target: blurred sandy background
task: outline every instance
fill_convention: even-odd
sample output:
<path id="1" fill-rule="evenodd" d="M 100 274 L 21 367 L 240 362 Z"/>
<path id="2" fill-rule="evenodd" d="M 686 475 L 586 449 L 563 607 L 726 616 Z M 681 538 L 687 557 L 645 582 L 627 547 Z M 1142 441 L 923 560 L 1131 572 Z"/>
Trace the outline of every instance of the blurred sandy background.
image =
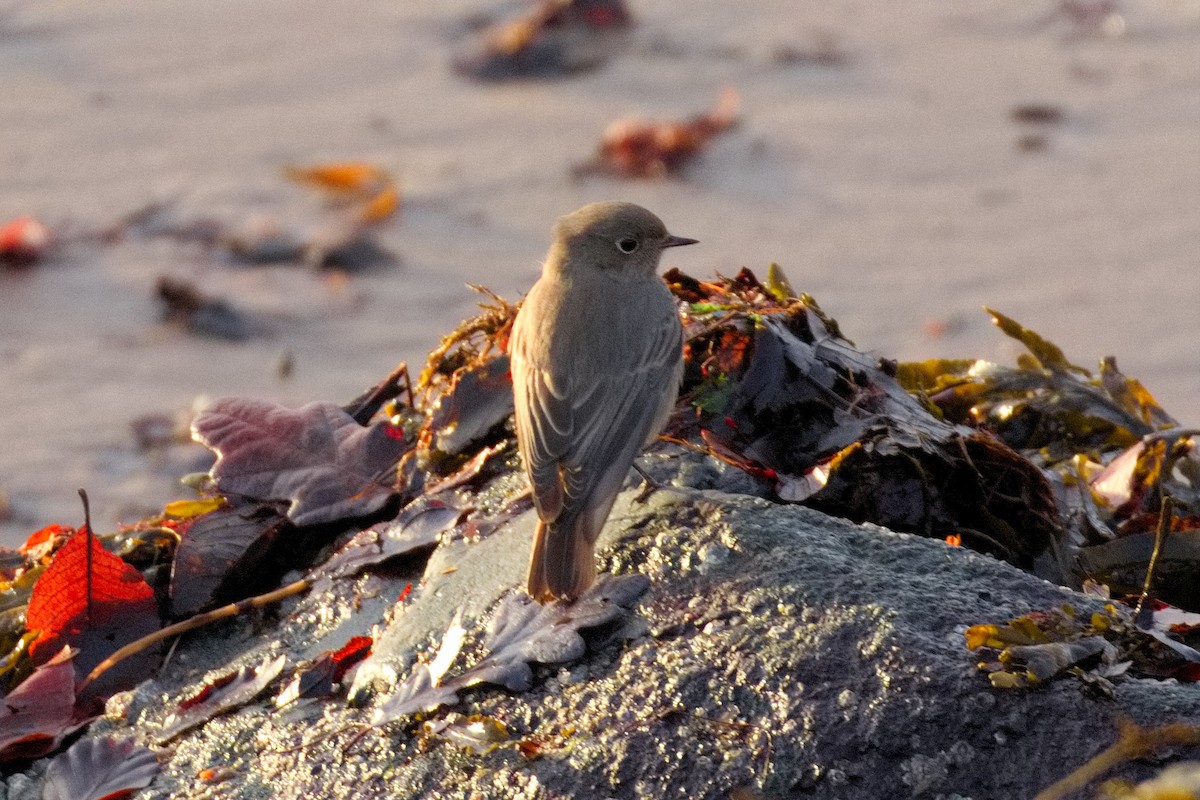
<path id="1" fill-rule="evenodd" d="M 1106 33 L 1047 2 L 796 0 L 664 0 L 631 3 L 639 23 L 627 48 L 596 72 L 563 80 L 487 85 L 469 82 L 447 67 L 470 15 L 498 10 L 482 0 L 370 0 L 349 4 L 292 0 L 6 1 L 0 17 L 0 221 L 28 212 L 65 231 L 103 227 L 152 201 L 170 200 L 183 215 L 237 217 L 304 196 L 279 177 L 283 165 L 348 159 L 374 162 L 398 176 L 405 206 L 379 237 L 403 260 L 398 267 L 336 281 L 298 267 L 246 269 L 168 239 L 65 247 L 57 258 L 25 270 L 0 270 L 0 487 L 10 506 L 0 524 L 0 544 L 13 545 L 47 522 L 79 523 L 77 486 L 90 490 L 99 526 L 137 518 L 186 493 L 171 482 L 187 458 L 138 454 L 129 423 L 142 414 L 184 411 L 198 395 L 249 394 L 297 404 L 317 399 L 347 401 L 403 360 L 417 366 L 439 337 L 472 312 L 477 298 L 464 283 L 483 283 L 513 300 L 535 280 L 553 218 L 591 200 L 625 198 L 655 209 L 674 232 L 703 240 L 666 260 L 697 276 L 780 262 L 796 288 L 813 294 L 859 346 L 887 357 L 971 356 L 1011 362 L 1016 351 L 978 308 L 986 303 L 1041 331 L 1086 367 L 1110 353 L 1182 422 L 1200 425 L 1200 0 L 1134 0 L 1115 6 Z M 680 179 L 649 182 L 571 178 L 571 166 L 588 158 L 607 123 L 620 116 L 683 117 L 707 109 L 725 84 L 742 96 L 742 125 L 722 137 Z M 193 279 L 267 321 L 268 334 L 240 344 L 200 338 L 162 324 L 153 285 L 162 273 Z M 1061 123 L 1038 126 L 1013 119 L 1014 109 L 1032 104 L 1061 109 Z M 289 379 L 275 369 L 286 352 L 295 366 Z"/>

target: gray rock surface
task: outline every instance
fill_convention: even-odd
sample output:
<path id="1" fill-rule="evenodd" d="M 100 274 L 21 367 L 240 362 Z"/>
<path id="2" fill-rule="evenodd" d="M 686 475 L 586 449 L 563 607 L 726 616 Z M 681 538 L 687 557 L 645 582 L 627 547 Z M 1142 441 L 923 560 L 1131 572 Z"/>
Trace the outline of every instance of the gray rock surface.
<path id="1" fill-rule="evenodd" d="M 522 582 L 532 521 L 527 513 L 475 542 L 450 536 L 426 565 L 424 584 L 403 607 L 393 604 L 409 577 L 369 575 L 337 582 L 289 604 L 272 623 L 238 620 L 187 638 L 157 678 L 109 704 L 120 716 L 93 726 L 88 735 L 128 730 L 151 739 L 174 704 L 217 674 L 283 652 L 290 666 L 375 627 L 377 648 L 355 681 L 364 699 L 354 708 L 341 697 L 277 709 L 264 698 L 177 739 L 156 782 L 138 798 L 725 798 L 741 787 L 752 797 L 873 798 L 1028 798 L 1111 742 L 1119 714 L 1147 724 L 1176 720 L 1200 721 L 1200 689 L 1171 683 L 1120 679 L 1114 700 L 1100 699 L 1069 678 L 1026 693 L 993 691 L 964 646 L 962 631 L 971 624 L 1004 620 L 1030 610 L 1093 602 L 992 559 L 930 540 L 837 520 L 807 509 L 709 489 L 661 490 L 641 504 L 631 489 L 622 495 L 599 544 L 603 570 L 645 573 L 652 585 L 623 623 L 592 632 L 588 655 L 573 664 L 536 668 L 534 688 L 519 695 L 486 685 L 467 690 L 458 706 L 427 715 L 436 721 L 454 712 L 492 717 L 506 724 L 510 741 L 480 755 L 432 735 L 408 719 L 370 729 L 371 712 L 417 659 L 435 648 L 456 610 L 462 608 L 468 644 L 448 672 L 453 677 L 479 658 L 481 631 L 495 602 Z M 196 781 L 198 771 L 231 766 L 231 777 L 216 785 Z M 689 475 L 692 483 L 720 486 L 722 479 L 709 466 Z M 495 491 L 512 492 L 520 482 L 507 477 Z M 1145 768 L 1129 767 L 1128 777 L 1145 775 Z"/>

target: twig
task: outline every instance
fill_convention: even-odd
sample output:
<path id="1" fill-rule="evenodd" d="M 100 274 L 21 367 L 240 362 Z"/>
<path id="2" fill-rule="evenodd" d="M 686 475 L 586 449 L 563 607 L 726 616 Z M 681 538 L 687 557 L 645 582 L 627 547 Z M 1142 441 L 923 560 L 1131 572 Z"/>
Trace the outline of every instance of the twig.
<path id="1" fill-rule="evenodd" d="M 1200 745 L 1200 727 L 1181 723 L 1175 723 L 1156 728 L 1143 728 L 1128 720 L 1119 720 L 1117 740 L 1109 747 L 1090 759 L 1074 771 L 1037 794 L 1033 800 L 1060 800 L 1083 788 L 1113 768 L 1125 762 L 1147 757 L 1163 747 Z"/>
<path id="2" fill-rule="evenodd" d="M 92 550 L 94 538 L 90 515 L 90 506 L 88 496 L 85 490 L 81 488 L 77 490 L 83 504 L 85 524 L 84 522 L 86 553 L 86 575 L 85 579 L 86 611 L 87 622 L 90 627 L 93 623 L 93 554 Z"/>
<path id="3" fill-rule="evenodd" d="M 1155 543 L 1147 569 L 1140 598 L 1135 609 L 1134 620 L 1140 620 L 1144 605 L 1149 598 L 1156 570 L 1161 553 L 1172 526 L 1174 505 L 1172 499 L 1169 495 L 1163 494 L 1161 500 L 1160 514 L 1155 539 Z"/>
<path id="4" fill-rule="evenodd" d="M 266 606 L 306 591 L 312 587 L 314 580 L 305 578 L 271 592 L 242 600 L 196 616 L 161 629 L 120 648 L 94 668 L 87 676 L 79 687 L 80 693 L 105 672 L 121 661 L 167 639 L 204 626 L 216 621 L 237 615 L 247 610 Z"/>
<path id="5" fill-rule="evenodd" d="M 409 407 L 413 405 L 414 399 L 406 362 L 400 362 L 394 370 L 382 381 L 360 398 L 353 401 L 346 410 L 360 425 L 365 425 L 385 403 L 405 393 L 407 394 Z"/>

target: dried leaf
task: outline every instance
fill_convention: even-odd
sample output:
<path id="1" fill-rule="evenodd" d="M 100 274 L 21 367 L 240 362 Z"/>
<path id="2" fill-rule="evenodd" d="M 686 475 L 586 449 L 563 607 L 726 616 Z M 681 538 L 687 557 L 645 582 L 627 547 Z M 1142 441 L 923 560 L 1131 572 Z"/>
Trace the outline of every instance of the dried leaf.
<path id="1" fill-rule="evenodd" d="M 796 294 L 779 263 L 771 262 L 768 267 L 767 276 L 765 286 L 774 298 L 782 303 L 786 303 L 796 298 Z"/>
<path id="2" fill-rule="evenodd" d="M 439 540 L 442 534 L 458 525 L 471 510 L 451 506 L 426 497 L 406 507 L 393 522 L 360 533 L 354 537 L 324 564 L 320 568 L 320 574 L 336 578 L 348 577 L 366 568 L 379 565 L 391 559 L 432 550 Z"/>
<path id="3" fill-rule="evenodd" d="M 1068 642 L 1052 642 L 1035 645 L 1018 645 L 1007 648 L 1002 659 L 1011 677 L 997 678 L 1000 673 L 990 673 L 989 678 L 999 688 L 1022 688 L 1047 681 L 1071 667 L 1091 658 L 1105 656 L 1115 659 L 1116 649 L 1102 637 L 1095 636 Z"/>
<path id="4" fill-rule="evenodd" d="M 5 697 L 0 705 L 0 763 L 38 758 L 54 750 L 62 740 L 90 721 L 91 717 L 80 714 L 76 711 L 75 676 L 72 660 L 74 653 L 65 646 L 60 652 L 40 666 L 27 678 Z"/>
<path id="5" fill-rule="evenodd" d="M 459 701 L 456 687 L 441 685 L 440 681 L 451 664 L 457 657 L 465 640 L 466 631 L 461 626 L 461 608 L 455 615 L 444 636 L 434 659 L 429 663 L 417 663 L 405 680 L 400 683 L 391 697 L 375 709 L 372 718 L 373 725 L 381 725 L 402 717 L 421 712 L 429 712 L 445 705 L 451 705 Z"/>
<path id="6" fill-rule="evenodd" d="M 334 683 L 333 677 L 336 666 L 331 656 L 331 651 L 327 651 L 310 663 L 298 667 L 290 680 L 276 696 L 274 702 L 276 707 L 280 708 L 302 699 L 322 698 L 332 696 Z"/>
<path id="7" fill-rule="evenodd" d="M 450 455 L 459 454 L 509 417 L 513 410 L 512 386 L 508 356 L 500 356 L 477 365 L 469 366 L 454 373 L 449 387 L 433 405 L 428 424 L 433 435 L 433 446 L 442 453 Z"/>
<path id="8" fill-rule="evenodd" d="M 332 653 L 331 658 L 335 666 L 332 678 L 335 683 L 342 683 L 350 670 L 366 658 L 370 656 L 374 642 L 372 637 L 366 636 L 354 636 L 346 644 Z"/>
<path id="9" fill-rule="evenodd" d="M 157 297 L 164 303 L 163 316 L 164 321 L 181 327 L 194 334 L 235 342 L 245 341 L 265 332 L 266 328 L 247 313 L 237 308 L 226 299 L 206 295 L 192 282 L 161 275 L 156 284 Z"/>
<path id="10" fill-rule="evenodd" d="M 191 500 L 180 500 L 167 503 L 164 509 L 164 515 L 181 520 L 193 519 L 216 510 L 227 504 L 226 498 L 218 497 Z"/>
<path id="11" fill-rule="evenodd" d="M 1028 567 L 1058 533 L 1058 516 L 1053 493 L 1043 474 L 1029 462 L 991 437 L 941 420 L 907 391 L 881 365 L 838 336 L 836 324 L 806 302 L 761 315 L 745 370 L 728 378 L 737 389 L 723 416 L 702 418 L 698 436 L 710 454 L 769 481 L 781 499 L 804 502 L 831 514 L 939 538 L 958 534 L 969 546 Z M 764 302 L 752 275 L 738 275 L 756 302 Z M 718 339 L 711 331 L 705 335 L 710 344 Z"/>
<path id="12" fill-rule="evenodd" d="M 1178 424 L 1158 403 L 1148 390 L 1137 380 L 1123 375 L 1118 368 L 1114 357 L 1108 356 L 1101 361 L 1100 378 L 1101 384 L 1109 396 L 1128 413 L 1136 417 L 1146 424 L 1158 429 L 1177 426 Z"/>
<path id="13" fill-rule="evenodd" d="M 594 161 L 579 168 L 578 172 L 602 172 L 626 178 L 659 178 L 677 172 L 698 155 L 714 137 L 733 126 L 740 101 L 735 90 L 726 88 L 713 110 L 682 122 L 648 121 L 633 119 L 617 119 L 605 130 Z"/>
<path id="14" fill-rule="evenodd" d="M 1138 441 L 1115 458 L 1097 475 L 1090 481 L 1091 489 L 1108 504 L 1110 508 L 1116 508 L 1126 504 L 1132 499 L 1132 493 L 1136 483 L 1134 478 L 1139 460 L 1146 446 L 1145 441 Z"/>
<path id="15" fill-rule="evenodd" d="M 532 685 L 533 675 L 530 663 L 556 664 L 574 660 L 582 656 L 587 647 L 579 631 L 612 622 L 648 588 L 649 580 L 642 574 L 607 576 L 572 604 L 565 606 L 559 603 L 539 604 L 526 595 L 515 593 L 507 595 L 496 609 L 483 644 L 487 653 L 484 659 L 453 681 L 453 685 L 467 687 L 485 683 L 497 684 L 513 691 L 524 691 Z"/>
<path id="16" fill-rule="evenodd" d="M 351 638 L 345 645 L 337 650 L 326 651 L 309 663 L 297 668 L 291 681 L 277 696 L 275 701 L 276 707 L 282 707 L 301 698 L 318 698 L 333 695 L 333 685 L 343 683 L 348 672 L 370 655 L 373 642 L 372 636 L 357 636 Z"/>
<path id="17" fill-rule="evenodd" d="M 325 190 L 344 203 L 353 205 L 354 218 L 362 223 L 371 224 L 387 219 L 399 208 L 400 200 L 399 192 L 390 173 L 377 165 L 357 162 L 347 162 L 305 167 L 285 167 L 285 175 L 293 181 Z"/>
<path id="18" fill-rule="evenodd" d="M 477 80 L 492 81 L 559 76 L 592 69 L 598 66 L 622 46 L 632 19 L 622 0 L 533 0 L 526 11 L 515 17 L 491 24 L 464 47 L 452 60 L 456 72 Z"/>
<path id="19" fill-rule="evenodd" d="M 576 659 L 584 654 L 586 645 L 579 631 L 608 623 L 619 617 L 649 586 L 649 579 L 640 574 L 602 577 L 587 593 L 570 605 L 559 603 L 541 605 L 522 593 L 510 593 L 497 605 L 483 642 L 485 657 L 476 664 L 451 680 L 443 682 L 442 678 L 461 650 L 466 634 L 459 623 L 458 613 L 445 635 L 436 656 L 430 664 L 418 663 L 390 699 L 376 709 L 372 722 L 381 724 L 409 715 L 457 703 L 460 690 L 482 684 L 498 685 L 513 691 L 523 691 L 532 686 L 533 674 L 530 663 L 556 664 Z"/>
<path id="20" fill-rule="evenodd" d="M 286 660 L 284 654 L 272 659 L 268 657 L 257 668 L 243 667 L 236 672 L 218 679 L 205 686 L 198 694 L 180 703 L 179 708 L 165 719 L 157 741 L 164 743 L 220 714 L 224 713 L 251 702 L 271 684 L 283 670 Z"/>
<path id="21" fill-rule="evenodd" d="M 35 263 L 44 257 L 51 243 L 51 234 L 49 229 L 41 222 L 30 216 L 22 216 L 0 225 L 0 265 L 27 266 Z"/>
<path id="22" fill-rule="evenodd" d="M 393 497 L 392 472 L 406 448 L 402 431 L 385 421 L 364 428 L 336 404 L 315 402 L 293 410 L 263 401 L 234 397 L 218 400 L 198 414 L 192 425 L 193 437 L 216 452 L 219 458 L 210 472 L 222 493 L 266 502 L 287 501 L 289 518 L 295 525 L 312 525 L 364 517 L 378 511 Z"/>
<path id="23" fill-rule="evenodd" d="M 378 189 L 380 183 L 390 183 L 390 178 L 385 171 L 373 164 L 360 162 L 343 162 L 306 167 L 292 166 L 283 168 L 285 176 L 294 181 L 334 192 L 344 192 L 358 194 L 374 194 Z"/>
<path id="24" fill-rule="evenodd" d="M 83 738 L 52 761 L 48 767 L 42 800 L 116 800 L 150 784 L 160 770 L 155 752 L 136 744 L 133 738 Z"/>
<path id="25" fill-rule="evenodd" d="M 246 587 L 254 584 L 255 573 L 267 550 L 287 524 L 281 515 L 269 507 L 225 508 L 210 513 L 195 520 L 182 535 L 172 562 L 170 588 L 172 613 L 177 617 L 187 617 L 221 601 L 244 598 Z"/>
<path id="26" fill-rule="evenodd" d="M 477 715 L 468 717 L 450 712 L 445 719 L 428 721 L 423 724 L 422 731 L 426 736 L 436 736 L 479 755 L 485 754 L 509 742 L 511 737 L 506 726 L 495 718 Z"/>
<path id="27" fill-rule="evenodd" d="M 430 496 L 466 485 L 475 480 L 494 457 L 503 453 L 511 447 L 511 442 L 506 440 L 482 449 L 469 459 L 455 472 L 447 477 L 425 486 L 425 495 Z"/>
<path id="28" fill-rule="evenodd" d="M 37 561 L 52 553 L 61 546 L 63 542 L 75 533 L 75 528 L 52 524 L 37 531 L 29 536 L 19 549 L 30 561 Z"/>
<path id="29" fill-rule="evenodd" d="M 1042 366 L 1053 372 L 1062 374 L 1074 373 L 1090 378 L 1090 373 L 1085 369 L 1069 362 L 1063 352 L 1059 347 L 1030 329 L 1026 328 L 1011 318 L 997 311 L 985 307 L 985 311 L 993 317 L 993 322 L 1007 335 L 1023 344 Z"/>

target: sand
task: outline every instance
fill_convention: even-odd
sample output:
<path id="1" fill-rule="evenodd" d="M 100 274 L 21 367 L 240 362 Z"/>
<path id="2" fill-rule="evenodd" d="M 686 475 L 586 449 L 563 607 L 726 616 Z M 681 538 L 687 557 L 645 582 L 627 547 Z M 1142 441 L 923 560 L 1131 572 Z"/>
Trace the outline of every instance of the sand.
<path id="1" fill-rule="evenodd" d="M 11 507 L 0 523 L 0 544 L 15 544 L 42 524 L 80 522 L 76 488 L 88 488 L 100 528 L 136 518 L 187 492 L 173 483 L 193 462 L 185 451 L 151 457 L 136 451 L 130 425 L 139 415 L 182 413 L 201 396 L 247 394 L 292 403 L 350 399 L 403 360 L 417 365 L 439 336 L 472 312 L 477 298 L 464 284 L 480 282 L 513 299 L 535 279 L 553 218 L 588 201 L 620 197 L 652 207 L 677 232 L 703 244 L 670 253 L 667 262 L 699 276 L 780 262 L 796 288 L 813 294 L 862 348 L 896 359 L 967 355 L 1011 362 L 1017 349 L 992 328 L 980 305 L 992 305 L 1047 335 L 1085 366 L 1111 353 L 1184 423 L 1200 425 L 1200 1 L 1122 3 L 1123 36 L 1084 31 L 1049 3 L 913 3 L 680 0 L 633 3 L 639 24 L 628 47 L 601 70 L 564 80 L 486 85 L 469 82 L 447 68 L 469 16 L 495 7 L 457 0 L 333 4 L 308 0 L 105 2 L 39 0 L 0 7 L 0 221 L 28 212 L 65 233 L 99 229 L 150 202 L 170 200 L 180 215 L 240 220 L 266 209 L 306 209 L 307 196 L 280 178 L 283 165 L 348 159 L 374 162 L 398 176 L 405 207 L 379 234 L 401 265 L 339 281 L 298 267 L 239 268 L 194 246 L 163 239 L 63 246 L 53 259 L 23 271 L 0 270 L 0 486 Z M 727 84 L 742 94 L 742 125 L 718 140 L 680 179 L 638 182 L 570 177 L 610 120 L 622 116 L 683 117 L 708 108 Z M 204 339 L 162 324 L 153 285 L 161 274 L 187 277 L 260 316 L 268 333 L 243 344 Z M 1059 107 L 1063 121 L 1041 127 L 1013 120 L 1013 109 L 1029 103 Z M 838 54 L 836 65 L 778 57 L 785 52 Z M 276 367 L 286 353 L 295 367 L 285 380 Z M 1028 136 L 1044 136 L 1040 150 L 1021 147 Z"/>

